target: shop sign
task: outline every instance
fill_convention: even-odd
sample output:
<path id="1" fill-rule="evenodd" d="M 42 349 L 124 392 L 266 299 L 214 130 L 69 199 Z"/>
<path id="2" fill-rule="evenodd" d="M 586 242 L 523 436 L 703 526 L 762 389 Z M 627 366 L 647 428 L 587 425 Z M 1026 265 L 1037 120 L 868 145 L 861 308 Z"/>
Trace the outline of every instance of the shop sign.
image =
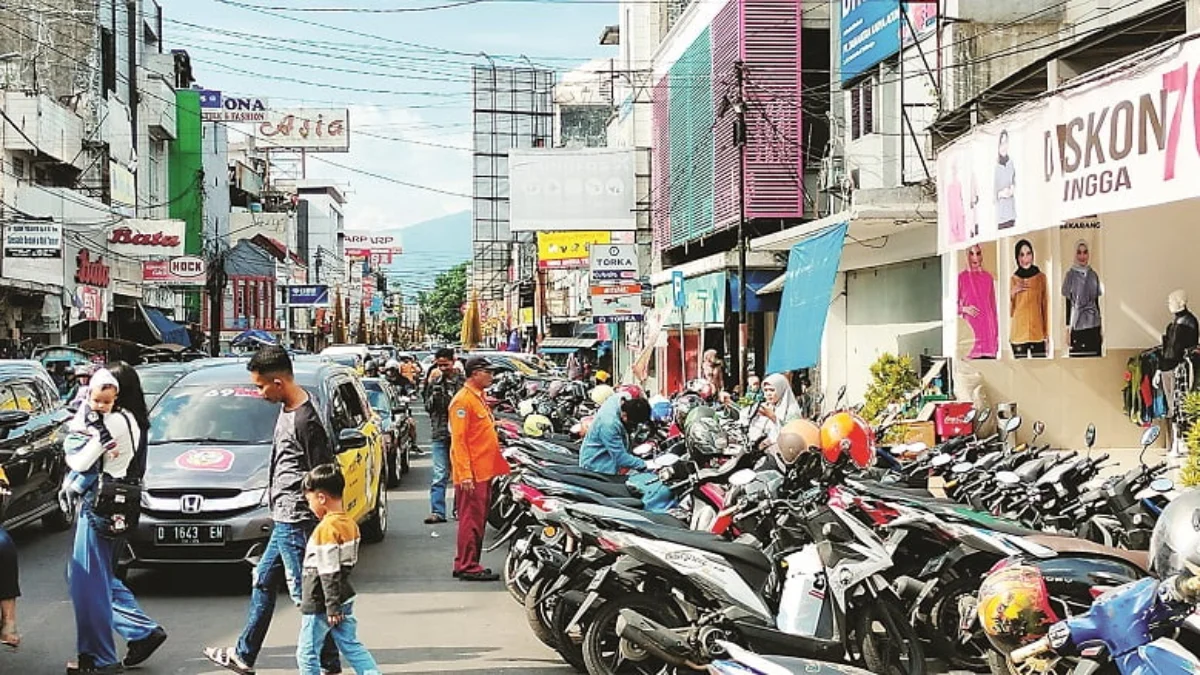
<path id="1" fill-rule="evenodd" d="M 103 288 L 87 285 L 79 285 L 75 289 L 70 323 L 73 325 L 85 321 L 107 321 L 107 314 L 106 292 Z"/>
<path id="2" fill-rule="evenodd" d="M 590 277 L 592 316 L 595 323 L 620 323 L 642 321 L 641 283 L 638 278 L 638 258 L 635 244 L 608 244 L 592 246 L 590 253 Z"/>
<path id="3" fill-rule="evenodd" d="M 294 307 L 325 307 L 329 306 L 329 287 L 326 285 L 309 285 L 305 286 L 288 286 L 289 304 Z"/>
<path id="4" fill-rule="evenodd" d="M 224 96 L 221 91 L 211 90 L 201 90 L 200 95 L 200 106 L 203 121 L 222 122 L 262 122 L 266 120 L 268 107 L 266 99 L 255 97 L 246 97 Z"/>
<path id="5" fill-rule="evenodd" d="M 110 267 L 104 263 L 102 257 L 97 257 L 94 261 L 91 257 L 91 253 L 86 249 L 80 249 L 76 257 L 76 271 L 74 277 L 76 284 L 105 288 L 110 285 Z"/>
<path id="6" fill-rule="evenodd" d="M 376 235 L 366 231 L 347 231 L 344 237 L 344 250 L 347 257 L 368 260 L 373 268 L 383 264 L 391 264 L 395 255 L 403 254 L 403 248 L 399 237 L 392 235 Z"/>
<path id="7" fill-rule="evenodd" d="M 62 227 L 60 223 L 52 222 L 30 222 L 14 221 L 4 226 L 4 258 L 49 258 L 62 259 Z"/>
<path id="8" fill-rule="evenodd" d="M 183 256 L 184 220 L 145 220 L 129 219 L 112 226 L 108 231 L 106 240 L 109 250 L 118 256 L 139 257 L 156 257 Z"/>
<path id="9" fill-rule="evenodd" d="M 594 245 L 613 243 L 633 243 L 632 238 L 624 236 L 633 234 L 625 232 L 591 231 L 558 231 L 554 232 L 537 232 L 538 269 L 561 269 L 586 268 L 589 263 L 590 249 Z"/>
<path id="10" fill-rule="evenodd" d="M 1057 227 L 1067 220 L 1115 211 L 1143 208 L 1200 196 L 1200 75 L 1200 40 L 1179 40 L 1119 72 L 1026 105 L 977 128 L 942 151 L 938 157 L 939 245 L 941 251 L 958 250 L 975 243 Z"/>
<path id="11" fill-rule="evenodd" d="M 207 276 L 207 263 L 203 258 L 192 256 L 181 256 L 166 260 L 142 261 L 143 281 L 164 284 L 182 286 L 200 286 L 205 284 Z"/>
<path id="12" fill-rule="evenodd" d="M 260 147 L 270 149 L 280 149 L 347 152 L 349 148 L 350 128 L 348 109 L 291 109 L 287 110 L 267 111 L 266 117 L 257 127 L 256 139 Z"/>

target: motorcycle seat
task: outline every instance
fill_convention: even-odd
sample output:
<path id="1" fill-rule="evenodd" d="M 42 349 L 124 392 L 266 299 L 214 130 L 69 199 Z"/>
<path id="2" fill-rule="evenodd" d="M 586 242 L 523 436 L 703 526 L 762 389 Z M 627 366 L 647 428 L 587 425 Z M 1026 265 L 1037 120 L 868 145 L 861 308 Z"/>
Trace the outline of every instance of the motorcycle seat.
<path id="1" fill-rule="evenodd" d="M 1044 534 L 1026 536 L 1029 540 L 1036 544 L 1046 547 L 1060 554 L 1087 554 L 1105 556 L 1125 561 L 1143 571 L 1148 571 L 1150 560 L 1148 551 L 1134 551 L 1105 546 L 1085 539 Z"/>
<path id="2" fill-rule="evenodd" d="M 668 528 L 661 525 L 653 525 L 631 524 L 635 529 L 640 530 L 650 537 L 687 546 L 715 554 L 763 570 L 770 570 L 772 564 L 760 548 L 746 544 L 729 542 L 710 533 Z"/>
<path id="3" fill-rule="evenodd" d="M 538 473 L 547 479 L 591 490 L 607 497 L 628 498 L 632 496 L 629 490 L 624 484 L 623 480 L 619 483 L 604 479 L 600 479 L 552 470 L 544 466 Z"/>
<path id="4" fill-rule="evenodd" d="M 607 482 L 615 484 L 624 485 L 628 478 L 627 476 L 598 473 L 578 466 L 568 465 L 555 465 L 546 468 L 556 473 L 594 480 Z"/>

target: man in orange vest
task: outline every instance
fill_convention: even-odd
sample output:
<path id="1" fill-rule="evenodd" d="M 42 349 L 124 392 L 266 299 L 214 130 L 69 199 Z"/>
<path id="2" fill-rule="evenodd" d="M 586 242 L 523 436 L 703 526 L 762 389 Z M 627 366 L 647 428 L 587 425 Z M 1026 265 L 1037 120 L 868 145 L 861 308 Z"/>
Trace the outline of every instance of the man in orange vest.
<path id="1" fill-rule="evenodd" d="M 467 360 L 465 367 L 466 383 L 452 399 L 449 408 L 449 423 L 451 435 L 451 460 L 453 480 L 456 488 L 455 500 L 458 514 L 457 554 L 454 563 L 453 576 L 464 581 L 496 581 L 500 576 L 480 565 L 480 559 L 490 498 L 491 481 L 495 477 L 509 473 L 509 467 L 501 453 L 493 416 L 483 394 L 493 381 L 492 366 L 485 358 L 474 357 Z"/>

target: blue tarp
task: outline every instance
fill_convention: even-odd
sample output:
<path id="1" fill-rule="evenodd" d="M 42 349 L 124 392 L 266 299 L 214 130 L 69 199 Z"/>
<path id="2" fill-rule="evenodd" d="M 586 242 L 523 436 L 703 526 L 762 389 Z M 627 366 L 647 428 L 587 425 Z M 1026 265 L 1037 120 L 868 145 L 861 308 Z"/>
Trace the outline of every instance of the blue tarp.
<path id="1" fill-rule="evenodd" d="M 169 319 L 160 311 L 154 308 L 143 306 L 144 313 L 154 329 L 159 335 L 162 343 L 175 344 L 185 347 L 191 347 L 191 339 L 185 327 Z"/>
<path id="2" fill-rule="evenodd" d="M 757 290 L 774 280 L 779 274 L 778 270 L 747 270 L 747 277 L 749 281 L 747 285 L 747 312 L 754 313 L 772 311 L 778 311 L 780 303 L 779 295 L 758 296 Z M 728 279 L 730 303 L 730 312 L 740 312 L 739 278 L 736 272 L 729 274 Z"/>
<path id="3" fill-rule="evenodd" d="M 231 342 L 231 346 L 241 346 L 257 344 L 265 344 L 274 345 L 278 343 L 273 335 L 264 331 L 256 329 L 249 329 L 236 336 Z"/>
<path id="4" fill-rule="evenodd" d="M 815 366 L 819 359 L 823 332 L 848 224 L 842 223 L 792 246 L 790 252 L 782 300 L 768 362 L 768 373 L 783 372 Z"/>

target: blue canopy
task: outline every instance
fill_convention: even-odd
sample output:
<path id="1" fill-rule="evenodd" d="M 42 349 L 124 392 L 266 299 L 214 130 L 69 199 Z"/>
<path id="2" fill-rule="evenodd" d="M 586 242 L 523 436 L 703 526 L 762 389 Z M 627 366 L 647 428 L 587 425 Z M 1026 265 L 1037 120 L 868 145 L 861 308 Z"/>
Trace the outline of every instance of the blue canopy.
<path id="1" fill-rule="evenodd" d="M 141 308 L 154 332 L 162 343 L 175 344 L 185 347 L 191 347 L 191 341 L 188 331 L 184 326 L 169 319 L 159 310 L 151 307 L 143 306 Z"/>
<path id="2" fill-rule="evenodd" d="M 231 342 L 231 346 L 246 346 L 269 345 L 276 345 L 277 341 L 275 337 L 269 333 L 258 329 L 249 329 L 236 336 Z"/>
<path id="3" fill-rule="evenodd" d="M 790 251 L 783 296 L 768 362 L 768 373 L 783 372 L 815 366 L 819 359 L 822 337 L 848 224 L 843 222 L 794 245 Z"/>

